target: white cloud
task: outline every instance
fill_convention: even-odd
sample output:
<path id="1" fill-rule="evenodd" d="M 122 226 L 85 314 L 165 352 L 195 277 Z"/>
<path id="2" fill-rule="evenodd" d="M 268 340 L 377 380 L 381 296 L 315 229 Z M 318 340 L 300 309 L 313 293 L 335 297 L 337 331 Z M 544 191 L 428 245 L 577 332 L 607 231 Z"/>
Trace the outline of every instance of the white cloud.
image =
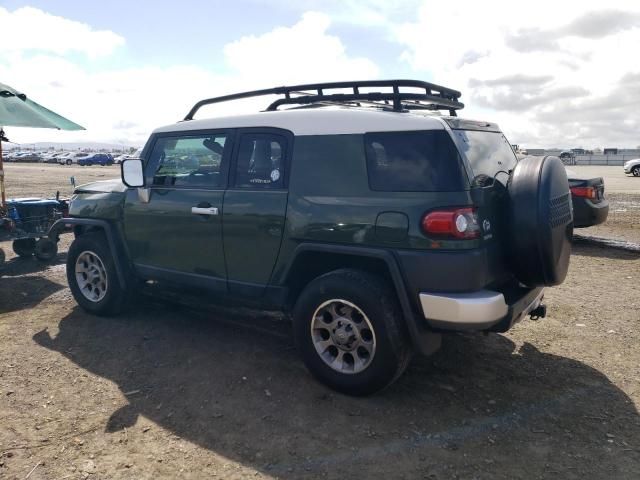
<path id="1" fill-rule="evenodd" d="M 415 72 L 428 72 L 435 81 L 462 90 L 466 116 L 479 116 L 498 121 L 513 141 L 535 146 L 565 145 L 603 146 L 607 144 L 635 147 L 640 141 L 640 115 L 637 103 L 640 98 L 625 96 L 625 102 L 621 101 L 621 83 L 626 75 L 640 72 L 640 67 L 635 60 L 640 42 L 640 6 L 624 0 L 609 0 L 605 7 L 600 1 L 584 0 L 577 9 L 575 3 L 541 0 L 532 3 L 460 0 L 434 9 L 433 2 L 425 2 L 415 20 L 393 27 L 396 40 L 406 47 L 402 57 Z M 618 129 L 617 121 L 633 128 Z M 638 133 L 635 137 L 628 135 L 634 127 Z M 606 114 L 614 111 L 615 117 Z M 603 122 L 605 116 L 611 123 Z M 544 81 L 536 82 L 542 76 Z"/>
<path id="2" fill-rule="evenodd" d="M 379 75 L 378 67 L 369 59 L 348 57 L 346 48 L 338 37 L 326 33 L 332 21 L 328 15 L 315 12 L 306 12 L 298 23 L 290 27 L 279 27 L 265 34 L 257 36 L 247 36 L 225 46 L 224 52 L 227 63 L 241 78 L 254 79 L 269 85 L 280 82 L 289 83 L 312 82 L 360 78 L 373 78 Z"/>
<path id="3" fill-rule="evenodd" d="M 85 127 L 87 132 L 59 132 L 54 130 L 6 128 L 11 139 L 18 142 L 47 141 L 104 141 L 139 145 L 144 142 L 153 128 L 182 119 L 192 104 L 211 93 L 211 85 L 225 85 L 223 79 L 200 67 L 179 65 L 165 68 L 150 66 L 94 72 L 65 58 L 43 55 L 16 58 L 5 68 L 0 60 L 0 79 L 29 96 L 33 100 Z M 42 72 L 58 72 L 54 75 L 43 76 Z"/>
<path id="4" fill-rule="evenodd" d="M 327 15 L 310 12 L 303 15 L 299 22 L 289 27 L 279 27 L 261 35 L 244 37 L 223 47 L 227 68 L 226 74 L 216 74 L 206 65 L 177 65 L 169 67 L 144 66 L 118 70 L 96 71 L 65 56 L 56 56 L 45 52 L 34 56 L 23 54 L 32 44 L 26 41 L 21 46 L 14 42 L 14 55 L 0 59 L 0 79 L 51 109 L 86 127 L 86 132 L 63 132 L 12 128 L 8 135 L 19 142 L 46 141 L 86 141 L 90 140 L 142 144 L 153 128 L 182 119 L 194 103 L 203 98 L 241 91 L 295 83 L 378 77 L 378 67 L 369 59 L 350 56 L 339 38 L 327 33 L 331 20 Z M 213 107 L 217 114 L 241 113 L 266 108 L 268 98 Z"/>
<path id="5" fill-rule="evenodd" d="M 23 7 L 11 12 L 4 8 L 0 7 L 0 44 L 5 54 L 32 50 L 40 52 L 48 52 L 61 55 L 73 52 L 80 52 L 91 58 L 110 54 L 118 47 L 124 45 L 125 41 L 123 37 L 109 30 L 95 30 L 86 24 L 50 14 L 36 8 L 28 7 Z"/>

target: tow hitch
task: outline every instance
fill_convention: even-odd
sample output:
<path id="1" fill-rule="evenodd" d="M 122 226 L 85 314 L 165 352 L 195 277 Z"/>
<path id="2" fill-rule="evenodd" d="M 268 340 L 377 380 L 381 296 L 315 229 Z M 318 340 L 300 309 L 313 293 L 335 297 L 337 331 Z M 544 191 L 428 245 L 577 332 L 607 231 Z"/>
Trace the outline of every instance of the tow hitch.
<path id="1" fill-rule="evenodd" d="M 530 319 L 535 321 L 546 317 L 546 312 L 547 308 L 545 304 L 541 304 L 538 306 L 529 313 Z"/>

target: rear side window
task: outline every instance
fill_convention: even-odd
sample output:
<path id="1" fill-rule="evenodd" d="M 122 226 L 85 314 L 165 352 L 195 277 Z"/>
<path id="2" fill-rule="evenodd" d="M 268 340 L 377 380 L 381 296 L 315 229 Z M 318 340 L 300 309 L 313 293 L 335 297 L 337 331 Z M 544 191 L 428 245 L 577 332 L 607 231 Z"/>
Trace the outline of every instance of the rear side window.
<path id="1" fill-rule="evenodd" d="M 457 191 L 466 189 L 466 177 L 456 148 L 448 133 L 442 130 L 430 131 L 365 133 L 365 147 L 370 189 L 378 191 L 414 192 Z"/>
<path id="2" fill-rule="evenodd" d="M 249 133 L 241 136 L 237 159 L 237 167 L 235 181 L 235 186 L 240 188 L 259 189 L 279 189 L 284 188 L 284 170 L 285 144 L 284 137 L 277 135 L 265 133 Z"/>

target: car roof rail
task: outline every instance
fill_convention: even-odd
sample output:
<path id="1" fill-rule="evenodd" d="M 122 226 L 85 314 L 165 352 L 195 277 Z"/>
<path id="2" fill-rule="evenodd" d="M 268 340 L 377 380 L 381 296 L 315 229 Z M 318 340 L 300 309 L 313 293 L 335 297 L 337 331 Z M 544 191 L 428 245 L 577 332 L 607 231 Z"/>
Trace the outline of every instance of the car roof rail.
<path id="1" fill-rule="evenodd" d="M 352 106 L 359 107 L 363 105 L 372 106 L 398 112 L 405 112 L 411 110 L 448 110 L 451 116 L 456 116 L 456 111 L 465 107 L 459 100 L 461 93 L 455 90 L 428 82 L 416 80 L 369 80 L 365 81 L 355 81 L 333 82 L 284 86 L 251 91 L 204 99 L 196 103 L 185 117 L 185 121 L 191 120 L 202 106 L 249 98 L 270 95 L 279 95 L 283 96 L 266 107 L 266 111 L 276 111 L 280 106 L 289 105 L 296 105 L 301 108 L 331 105 Z M 363 92 L 359 89 L 369 89 L 375 87 L 384 87 L 392 90 L 384 92 L 367 91 Z M 333 93 L 329 91 L 339 89 L 352 89 L 349 93 Z M 413 91 L 401 91 L 410 87 Z"/>

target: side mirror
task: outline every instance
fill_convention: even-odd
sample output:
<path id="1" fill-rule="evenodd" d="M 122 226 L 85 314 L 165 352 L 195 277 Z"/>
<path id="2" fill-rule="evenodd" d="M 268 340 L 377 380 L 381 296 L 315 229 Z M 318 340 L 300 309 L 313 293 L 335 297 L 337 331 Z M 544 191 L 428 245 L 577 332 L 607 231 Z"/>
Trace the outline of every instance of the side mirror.
<path id="1" fill-rule="evenodd" d="M 144 174 L 142 161 L 139 159 L 126 159 L 121 164 L 121 177 L 124 184 L 129 187 L 144 187 Z"/>

